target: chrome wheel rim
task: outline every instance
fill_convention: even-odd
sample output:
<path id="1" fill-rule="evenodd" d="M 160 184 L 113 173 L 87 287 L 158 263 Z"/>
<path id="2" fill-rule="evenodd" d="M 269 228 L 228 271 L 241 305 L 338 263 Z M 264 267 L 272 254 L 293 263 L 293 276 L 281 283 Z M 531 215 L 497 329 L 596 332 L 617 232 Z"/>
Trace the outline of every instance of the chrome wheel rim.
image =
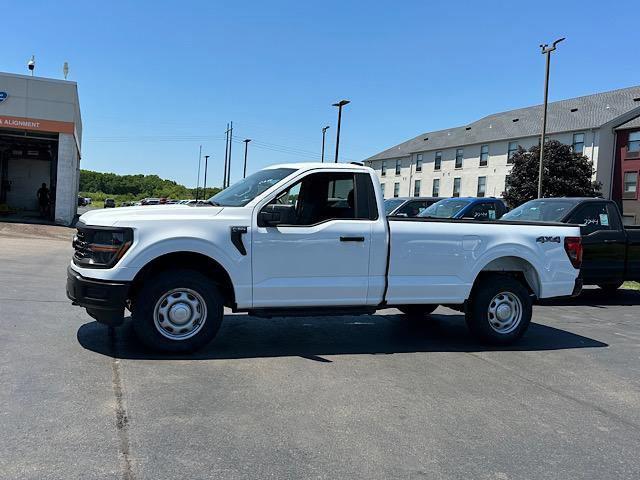
<path id="1" fill-rule="evenodd" d="M 171 340 L 184 340 L 192 337 L 198 333 L 202 328 L 207 318 L 207 311 L 206 304 L 202 296 L 197 292 L 191 289 L 185 288 L 177 288 L 163 294 L 155 305 L 154 312 L 154 324 L 159 333 Z"/>
<path id="2" fill-rule="evenodd" d="M 522 301 L 516 295 L 510 292 L 501 292 L 494 296 L 489 304 L 488 311 L 488 320 L 492 329 L 498 333 L 503 334 L 507 334 L 515 331 L 521 322 L 523 315 Z"/>

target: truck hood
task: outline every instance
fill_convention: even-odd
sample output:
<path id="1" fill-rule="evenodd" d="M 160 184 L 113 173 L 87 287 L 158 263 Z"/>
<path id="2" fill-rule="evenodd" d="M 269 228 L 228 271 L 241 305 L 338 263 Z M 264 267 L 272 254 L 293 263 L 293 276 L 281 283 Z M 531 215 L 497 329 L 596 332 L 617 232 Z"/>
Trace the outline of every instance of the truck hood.
<path id="1" fill-rule="evenodd" d="M 157 205 L 155 206 L 123 207 L 116 208 L 98 209 L 89 211 L 80 216 L 80 221 L 87 225 L 102 226 L 127 226 L 138 221 L 163 220 L 163 221 L 172 220 L 182 221 L 189 219 L 206 219 L 211 218 L 219 214 L 224 207 L 206 206 L 168 205 Z"/>

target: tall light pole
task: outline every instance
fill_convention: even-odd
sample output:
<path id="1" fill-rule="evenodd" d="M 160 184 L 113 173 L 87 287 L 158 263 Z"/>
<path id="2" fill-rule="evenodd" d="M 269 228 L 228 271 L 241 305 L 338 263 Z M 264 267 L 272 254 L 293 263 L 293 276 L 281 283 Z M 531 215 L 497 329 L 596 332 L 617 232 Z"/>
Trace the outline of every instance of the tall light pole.
<path id="1" fill-rule="evenodd" d="M 205 155 L 205 159 L 204 178 L 204 184 L 203 189 L 204 195 L 203 193 L 203 198 L 206 198 L 206 185 L 207 177 L 208 161 L 209 155 Z"/>
<path id="2" fill-rule="evenodd" d="M 325 142 L 326 131 L 331 127 L 328 126 L 326 126 L 322 128 L 322 143 L 321 160 L 322 164 L 324 162 Z"/>
<path id="3" fill-rule="evenodd" d="M 225 132 L 226 137 L 225 138 L 225 155 L 224 166 L 223 181 L 222 188 L 225 189 L 226 187 L 227 172 L 228 164 L 228 151 L 229 141 L 228 143 L 229 135 L 229 125 L 227 122 L 227 128 Z"/>
<path id="4" fill-rule="evenodd" d="M 232 149 L 233 133 L 233 121 L 230 122 L 229 139 L 229 143 L 228 156 L 229 154 L 228 163 L 227 176 L 227 180 L 226 187 L 230 186 L 231 172 Z"/>
<path id="5" fill-rule="evenodd" d="M 539 168 L 538 189 L 538 198 L 542 198 L 543 167 L 543 160 L 547 118 L 548 96 L 549 79 L 550 69 L 550 62 L 551 54 L 556 48 L 557 44 L 566 39 L 564 37 L 554 41 L 550 47 L 548 44 L 541 44 L 540 46 L 542 55 L 546 55 L 546 68 L 545 79 L 544 96 L 543 119 L 540 148 Z"/>
<path id="6" fill-rule="evenodd" d="M 246 178 L 247 163 L 248 145 L 251 140 L 252 139 L 246 139 L 242 141 L 245 143 L 244 161 L 243 178 Z"/>
<path id="7" fill-rule="evenodd" d="M 197 178 L 196 195 L 196 200 L 200 199 L 199 198 L 199 183 L 201 166 L 202 152 L 202 145 L 200 145 L 199 149 L 198 168 Z"/>
<path id="8" fill-rule="evenodd" d="M 336 144 L 335 159 L 335 163 L 338 163 L 339 145 L 340 136 L 341 120 L 341 113 L 343 107 L 351 102 L 348 100 L 342 100 L 332 105 L 333 106 L 338 107 L 338 118 L 337 129 Z"/>

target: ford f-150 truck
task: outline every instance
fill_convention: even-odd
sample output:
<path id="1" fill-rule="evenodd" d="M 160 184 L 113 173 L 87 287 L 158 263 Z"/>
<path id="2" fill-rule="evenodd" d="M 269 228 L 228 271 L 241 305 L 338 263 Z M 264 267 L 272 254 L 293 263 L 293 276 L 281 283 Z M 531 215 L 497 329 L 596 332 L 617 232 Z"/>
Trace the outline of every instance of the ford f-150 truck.
<path id="1" fill-rule="evenodd" d="M 468 220 L 404 218 L 386 219 L 380 185 L 372 169 L 359 165 L 301 163 L 274 166 L 261 170 L 210 198 L 206 205 L 143 206 L 82 214 L 73 243 L 75 251 L 68 269 L 67 295 L 98 321 L 115 327 L 123 321 L 125 307 L 131 312 L 133 327 L 140 340 L 153 348 L 172 352 L 197 350 L 215 337 L 223 318 L 223 307 L 261 317 L 290 315 L 363 314 L 394 306 L 415 317 L 429 314 L 441 303 L 464 310 L 469 329 L 483 341 L 505 345 L 521 337 L 530 323 L 533 299 L 573 295 L 580 289 L 579 273 L 581 254 L 580 231 L 577 226 L 543 223 L 515 224 Z"/>
<path id="2" fill-rule="evenodd" d="M 613 292 L 619 288 L 626 279 L 640 281 L 640 227 L 623 225 L 622 217 L 615 202 L 599 198 L 568 198 L 547 198 L 532 200 L 523 204 L 507 214 L 502 218 L 513 221 L 553 221 L 580 225 L 584 252 L 581 270 L 581 277 L 584 285 L 597 285 L 606 291 Z"/>

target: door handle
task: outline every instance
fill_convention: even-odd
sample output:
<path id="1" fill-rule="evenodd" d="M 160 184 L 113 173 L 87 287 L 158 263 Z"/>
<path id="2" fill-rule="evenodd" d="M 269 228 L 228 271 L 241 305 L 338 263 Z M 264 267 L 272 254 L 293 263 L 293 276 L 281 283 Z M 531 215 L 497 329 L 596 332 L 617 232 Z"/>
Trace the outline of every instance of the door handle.
<path id="1" fill-rule="evenodd" d="M 365 240 L 363 236 L 341 236 L 340 239 L 341 242 L 364 242 L 364 240 Z"/>
<path id="2" fill-rule="evenodd" d="M 621 243 L 617 240 L 611 239 L 606 239 L 605 238 L 604 243 L 609 244 Z"/>

